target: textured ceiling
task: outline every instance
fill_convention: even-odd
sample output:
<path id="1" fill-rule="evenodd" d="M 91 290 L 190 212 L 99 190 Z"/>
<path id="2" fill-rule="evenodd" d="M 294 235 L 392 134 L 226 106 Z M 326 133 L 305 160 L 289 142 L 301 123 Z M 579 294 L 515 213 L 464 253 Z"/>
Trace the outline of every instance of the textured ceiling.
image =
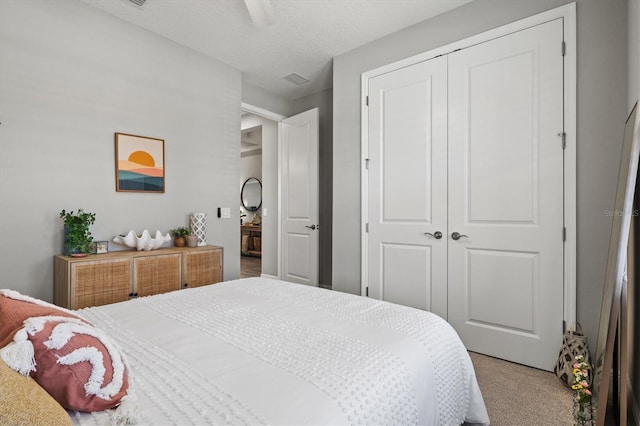
<path id="1" fill-rule="evenodd" d="M 134 24 L 212 57 L 242 71 L 244 80 L 290 100 L 332 87 L 331 61 L 333 57 L 406 27 L 470 2 L 472 0 L 274 0 L 270 2 L 274 14 L 275 24 L 258 28 L 252 23 L 247 7 L 243 0 L 147 0 L 142 8 L 133 5 L 126 0 L 81 0 L 84 2 Z M 282 78 L 294 72 L 311 81 L 303 85 L 297 86 Z"/>

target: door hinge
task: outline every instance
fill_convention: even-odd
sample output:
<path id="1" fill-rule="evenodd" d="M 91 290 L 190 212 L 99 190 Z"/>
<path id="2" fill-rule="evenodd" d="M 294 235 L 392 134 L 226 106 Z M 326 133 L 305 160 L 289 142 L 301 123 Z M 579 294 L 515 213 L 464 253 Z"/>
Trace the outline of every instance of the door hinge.
<path id="1" fill-rule="evenodd" d="M 365 226 L 365 232 L 368 233 L 369 231 L 369 223 L 366 223 Z"/>
<path id="2" fill-rule="evenodd" d="M 365 160 L 365 167 L 368 171 L 369 168 L 369 164 L 370 160 L 371 159 L 367 158 Z"/>
<path id="3" fill-rule="evenodd" d="M 563 41 L 562 40 L 561 49 L 562 56 L 566 56 L 566 43 L 567 42 Z"/>
<path id="4" fill-rule="evenodd" d="M 563 237 L 563 242 L 566 241 L 566 236 L 567 232 L 566 231 L 566 227 L 563 227 L 563 232 L 562 239 Z"/>
<path id="5" fill-rule="evenodd" d="M 366 297 L 370 296 L 369 295 L 369 288 L 367 287 L 366 286 L 365 291 Z"/>
<path id="6" fill-rule="evenodd" d="M 566 322 L 564 319 L 562 322 L 562 334 L 564 334 L 566 330 Z"/>
<path id="7" fill-rule="evenodd" d="M 369 97 L 367 94 L 366 99 L 366 106 L 369 106 Z"/>
<path id="8" fill-rule="evenodd" d="M 566 149 L 566 132 L 561 132 L 557 134 L 559 135 L 558 136 L 562 137 L 561 138 L 562 145 L 562 149 Z"/>

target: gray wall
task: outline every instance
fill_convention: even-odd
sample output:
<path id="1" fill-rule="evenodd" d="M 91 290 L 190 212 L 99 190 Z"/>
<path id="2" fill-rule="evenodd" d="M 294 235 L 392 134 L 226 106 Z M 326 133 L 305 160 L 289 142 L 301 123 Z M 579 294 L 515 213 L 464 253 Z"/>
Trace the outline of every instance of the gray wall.
<path id="1" fill-rule="evenodd" d="M 242 102 L 243 102 L 252 106 L 261 108 L 270 112 L 286 116 L 291 115 L 291 101 L 284 98 L 274 93 L 268 91 L 262 88 L 243 81 L 242 84 Z"/>
<path id="2" fill-rule="evenodd" d="M 278 193 L 278 123 L 261 117 L 263 136 L 262 162 L 263 203 L 262 210 L 262 256 L 261 260 L 262 274 L 274 277 L 278 277 L 278 224 L 279 216 Z M 267 216 L 264 215 L 264 208 L 267 208 Z"/>
<path id="3" fill-rule="evenodd" d="M 591 343 L 595 347 L 611 224 L 603 212 L 613 206 L 624 124 L 627 113 L 627 17 L 627 1 L 578 0 L 577 5 L 578 72 L 577 143 L 578 214 L 577 221 L 577 315 Z M 360 293 L 360 78 L 363 72 L 568 3 L 564 0 L 477 0 L 460 8 L 395 33 L 334 58 L 333 209 L 333 288 L 344 292 Z"/>
<path id="4" fill-rule="evenodd" d="M 252 178 L 256 178 L 262 183 L 262 147 L 256 149 L 241 151 L 240 172 L 239 187 L 238 192 L 240 195 L 243 186 L 247 179 Z M 252 129 L 249 137 L 243 134 L 242 139 L 246 137 L 250 140 L 258 139 L 262 143 L 262 131 L 261 117 L 255 116 L 251 114 L 243 114 L 241 121 L 241 131 L 243 132 L 247 129 Z M 262 216 L 262 205 L 254 212 L 247 211 L 243 208 L 241 199 L 239 201 L 240 207 L 247 216 L 242 218 L 243 222 L 251 222 L 255 213 Z"/>
<path id="5" fill-rule="evenodd" d="M 332 275 L 332 208 L 333 186 L 333 172 L 332 168 L 333 156 L 333 93 L 331 88 L 323 91 L 292 101 L 292 114 L 303 112 L 315 107 L 319 107 L 319 222 L 320 226 L 319 235 L 319 284 L 331 287 Z"/>
<path id="6" fill-rule="evenodd" d="M 239 255 L 229 256 L 225 253 L 239 253 L 239 227 L 228 225 L 239 223 L 238 202 L 241 76 L 239 71 L 118 19 L 76 0 L 1 0 L 0 5 L 0 204 L 0 256 L 1 286 L 52 301 L 53 255 L 61 253 L 63 227 L 57 213 L 82 208 L 98 215 L 92 231 L 96 240 L 111 240 L 115 235 L 130 230 L 168 230 L 188 223 L 190 212 L 206 212 L 208 216 L 208 242 L 225 247 L 224 279 L 239 277 Z M 120 193 L 115 192 L 114 157 L 114 132 L 123 132 L 165 139 L 166 190 L 164 194 Z M 217 219 L 216 207 L 231 207 L 232 219 Z"/>
<path id="7" fill-rule="evenodd" d="M 262 183 L 262 157 L 261 150 L 255 150 L 241 153 L 240 179 L 238 192 L 240 195 L 243 186 L 247 179 L 251 177 L 256 178 Z M 246 217 L 242 218 L 244 222 L 251 222 L 255 214 L 262 216 L 262 205 L 256 211 L 252 212 L 244 210 Z M 259 132 L 263 131 L 260 127 Z"/>

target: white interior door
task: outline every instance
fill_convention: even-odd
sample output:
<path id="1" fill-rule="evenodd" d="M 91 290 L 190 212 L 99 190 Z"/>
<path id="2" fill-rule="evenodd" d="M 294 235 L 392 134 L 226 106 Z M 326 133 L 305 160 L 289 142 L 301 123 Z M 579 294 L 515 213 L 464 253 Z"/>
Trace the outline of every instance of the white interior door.
<path id="1" fill-rule="evenodd" d="M 562 20 L 557 20 L 449 54 L 449 241 L 449 321 L 460 335 L 468 349 L 547 370 L 552 369 L 562 337 L 563 302 L 563 149 L 560 134 L 563 130 L 563 61 L 561 46 L 563 35 Z"/>
<path id="2" fill-rule="evenodd" d="M 368 293 L 371 297 L 435 312 L 446 319 L 447 315 L 447 182 L 447 116 L 446 57 L 441 57 L 372 78 L 369 82 L 368 171 L 369 192 L 368 199 Z"/>
<path id="3" fill-rule="evenodd" d="M 282 246 L 281 275 L 282 280 L 318 286 L 319 229 L 318 184 L 318 108 L 310 110 L 282 120 L 281 125 L 281 242 Z"/>

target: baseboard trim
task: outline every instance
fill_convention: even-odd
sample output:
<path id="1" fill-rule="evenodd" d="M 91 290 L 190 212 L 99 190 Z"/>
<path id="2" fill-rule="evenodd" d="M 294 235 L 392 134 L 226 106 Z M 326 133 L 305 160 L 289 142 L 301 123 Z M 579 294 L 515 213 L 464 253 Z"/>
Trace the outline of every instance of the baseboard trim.
<path id="1" fill-rule="evenodd" d="M 264 278 L 277 279 L 279 279 L 279 277 L 267 274 L 261 274 L 260 276 Z"/>

